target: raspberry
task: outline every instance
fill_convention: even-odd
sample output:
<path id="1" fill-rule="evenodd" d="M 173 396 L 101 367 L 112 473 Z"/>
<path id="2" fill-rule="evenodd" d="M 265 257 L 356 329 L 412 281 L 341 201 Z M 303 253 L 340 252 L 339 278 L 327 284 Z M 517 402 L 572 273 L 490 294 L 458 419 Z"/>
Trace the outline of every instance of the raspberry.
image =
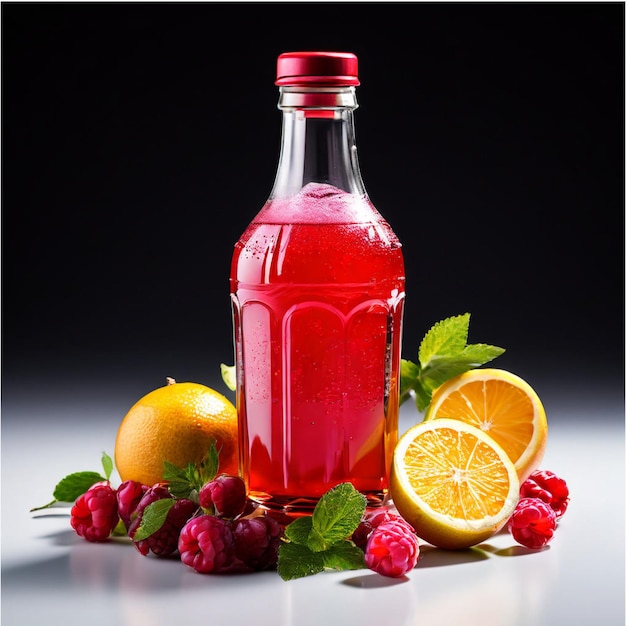
<path id="1" fill-rule="evenodd" d="M 533 472 L 527 480 L 521 485 L 520 492 L 520 497 L 538 498 L 550 505 L 555 512 L 558 519 L 563 516 L 569 504 L 569 490 L 565 481 L 552 472 L 545 470 L 538 470 Z"/>
<path id="2" fill-rule="evenodd" d="M 246 506 L 247 498 L 245 482 L 238 476 L 222 474 L 203 485 L 198 495 L 199 499 L 200 505 L 206 512 L 214 514 L 221 517 L 233 518 L 241 514 Z"/>
<path id="3" fill-rule="evenodd" d="M 115 491 L 108 482 L 100 482 L 92 486 L 82 495 L 77 499 L 71 510 L 70 524 L 78 535 L 91 542 L 100 542 L 108 539 L 119 521 L 117 500 Z"/>
<path id="4" fill-rule="evenodd" d="M 413 527 L 400 516 L 390 512 L 386 509 L 379 509 L 366 513 L 359 525 L 352 535 L 352 541 L 365 552 L 368 539 L 374 529 L 382 523 L 390 521 L 396 522 L 399 524 L 404 524 L 409 532 L 414 533 Z"/>
<path id="5" fill-rule="evenodd" d="M 188 521 L 182 529 L 178 541 L 178 549 L 183 563 L 200 573 L 216 572 L 230 567 L 234 554 L 234 540 L 231 530 L 227 521 L 212 515 L 205 514 L 195 517 Z"/>
<path id="6" fill-rule="evenodd" d="M 138 551 L 145 556 L 150 552 L 161 557 L 169 556 L 177 550 L 180 531 L 197 509 L 197 505 L 191 500 L 182 498 L 176 500 L 170 509 L 162 526 L 155 532 L 146 538 L 135 541 L 134 537 L 143 519 L 143 513 L 148 506 L 158 500 L 172 497 L 166 485 L 162 484 L 157 484 L 147 490 L 137 506 L 135 519 L 131 522 L 128 533 Z"/>
<path id="7" fill-rule="evenodd" d="M 263 570 L 275 567 L 278 559 L 278 551 L 283 533 L 283 529 L 277 521 L 267 516 L 259 516 L 251 518 L 243 518 L 236 521 L 233 530 L 235 549 L 235 555 L 245 566 L 255 570 Z"/>
<path id="8" fill-rule="evenodd" d="M 402 520 L 392 519 L 381 523 L 370 533 L 365 552 L 365 562 L 368 568 L 384 576 L 393 577 L 400 577 L 414 568 L 417 563 L 420 551 L 417 537 L 408 524 Z"/>
<path id="9" fill-rule="evenodd" d="M 127 531 L 132 521 L 136 516 L 136 509 L 141 499 L 149 487 L 137 481 L 128 480 L 121 483 L 117 490 L 116 496 L 117 496 L 118 509 L 119 515 Z"/>
<path id="10" fill-rule="evenodd" d="M 556 514 L 549 504 L 538 498 L 526 498 L 520 499 L 508 523 L 508 527 L 514 539 L 523 546 L 533 549 L 538 549 L 544 546 L 552 539 L 557 526 Z"/>

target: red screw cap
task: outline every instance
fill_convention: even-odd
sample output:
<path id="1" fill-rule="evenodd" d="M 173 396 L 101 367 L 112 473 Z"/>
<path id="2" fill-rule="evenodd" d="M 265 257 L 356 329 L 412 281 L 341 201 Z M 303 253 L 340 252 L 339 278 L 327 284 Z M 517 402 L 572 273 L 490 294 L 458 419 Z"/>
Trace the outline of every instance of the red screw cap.
<path id="1" fill-rule="evenodd" d="M 275 84 L 279 86 L 357 86 L 361 83 L 358 78 L 358 60 L 355 54 L 336 52 L 288 52 L 280 55 L 277 60 L 277 77 Z"/>

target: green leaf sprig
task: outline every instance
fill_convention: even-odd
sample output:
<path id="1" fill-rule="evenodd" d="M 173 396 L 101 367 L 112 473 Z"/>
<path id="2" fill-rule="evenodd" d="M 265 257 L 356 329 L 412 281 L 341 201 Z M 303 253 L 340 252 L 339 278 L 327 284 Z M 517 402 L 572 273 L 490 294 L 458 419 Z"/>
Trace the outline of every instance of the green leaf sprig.
<path id="1" fill-rule="evenodd" d="M 435 324 L 425 335 L 418 349 L 418 362 L 402 359 L 400 377 L 400 405 L 414 396 L 419 411 L 424 411 L 430 403 L 433 391 L 442 384 L 453 377 L 480 366 L 501 355 L 505 350 L 499 347 L 482 343 L 467 344 L 470 316 L 469 312 L 465 314 L 447 318 Z"/>
<path id="2" fill-rule="evenodd" d="M 326 569 L 347 570 L 365 568 L 363 551 L 352 542 L 349 538 L 358 526 L 364 514 L 367 502 L 365 496 L 357 491 L 351 483 L 341 483 L 324 494 L 317 503 L 312 515 L 297 518 L 285 528 L 285 540 L 279 548 L 277 570 L 283 580 L 289 580 L 319 573 Z"/>
<path id="3" fill-rule="evenodd" d="M 185 467 L 180 468 L 167 461 L 164 462 L 164 479 L 168 484 L 169 491 L 174 498 L 186 498 L 198 502 L 198 493 L 204 484 L 216 477 L 219 467 L 219 450 L 217 449 L 215 440 L 214 439 L 204 458 L 198 464 L 190 463 Z"/>
<path id="4" fill-rule="evenodd" d="M 148 505 L 143 512 L 141 522 L 134 534 L 133 541 L 145 540 L 160 529 L 165 522 L 168 514 L 170 510 L 174 505 L 176 501 L 174 498 L 163 498 Z"/>
<path id="5" fill-rule="evenodd" d="M 204 458 L 198 464 L 190 463 L 183 467 L 178 467 L 168 461 L 164 461 L 164 479 L 167 483 L 168 490 L 172 497 L 158 500 L 149 504 L 143 512 L 141 521 L 135 532 L 133 539 L 136 541 L 146 539 L 160 529 L 166 521 L 168 513 L 178 499 L 188 499 L 197 504 L 200 510 L 198 494 L 203 485 L 217 476 L 219 465 L 219 451 L 214 440 Z"/>
<path id="6" fill-rule="evenodd" d="M 106 452 L 102 452 L 101 461 L 104 475 L 94 471 L 82 471 L 72 473 L 66 476 L 58 482 L 53 492 L 53 500 L 44 505 L 32 508 L 29 512 L 39 511 L 53 506 L 58 503 L 72 503 L 92 486 L 98 482 L 109 481 L 113 468 L 113 462 L 110 456 Z"/>

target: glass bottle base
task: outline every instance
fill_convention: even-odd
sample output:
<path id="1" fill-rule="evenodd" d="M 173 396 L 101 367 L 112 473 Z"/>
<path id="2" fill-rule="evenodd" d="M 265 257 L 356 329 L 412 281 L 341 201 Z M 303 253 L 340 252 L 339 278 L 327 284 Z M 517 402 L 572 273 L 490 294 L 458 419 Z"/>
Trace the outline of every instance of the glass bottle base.
<path id="1" fill-rule="evenodd" d="M 252 492 L 248 494 L 249 499 L 260 506 L 271 517 L 283 524 L 287 524 L 297 518 L 303 516 L 312 514 L 319 498 L 293 497 L 273 497 L 268 494 L 256 492 Z M 367 500 L 366 510 L 372 510 L 380 508 L 386 505 L 389 501 L 388 492 L 384 490 L 363 493 Z"/>

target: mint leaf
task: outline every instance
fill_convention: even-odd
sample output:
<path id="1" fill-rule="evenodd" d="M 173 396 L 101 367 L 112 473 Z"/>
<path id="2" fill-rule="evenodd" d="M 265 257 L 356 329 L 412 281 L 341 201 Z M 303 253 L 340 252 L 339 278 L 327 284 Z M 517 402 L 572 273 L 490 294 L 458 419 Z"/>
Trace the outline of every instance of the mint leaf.
<path id="1" fill-rule="evenodd" d="M 333 569 L 341 571 L 348 570 L 361 569 L 366 567 L 365 563 L 363 550 L 358 547 L 350 541 L 343 541 L 332 546 L 327 550 L 320 553 L 324 558 L 324 564 L 325 568 Z"/>
<path id="2" fill-rule="evenodd" d="M 484 344 L 475 344 L 466 347 L 461 353 L 450 357 L 435 355 L 422 370 L 421 375 L 423 379 L 428 382 L 428 388 L 433 390 L 449 379 L 470 370 L 478 367 L 502 354 L 504 349 L 493 346 L 488 346 Z"/>
<path id="3" fill-rule="evenodd" d="M 216 443 L 214 440 L 205 456 L 199 464 L 189 463 L 186 467 L 182 468 L 176 466 L 168 461 L 164 461 L 164 470 L 163 474 L 164 480 L 168 482 L 168 488 L 171 495 L 177 498 L 187 498 L 197 501 L 197 494 L 205 483 L 213 479 L 217 474 L 219 466 L 219 453 L 216 447 Z"/>
<path id="4" fill-rule="evenodd" d="M 418 364 L 408 360 L 401 360 L 400 379 L 400 405 L 414 395 L 418 410 L 425 411 L 430 403 L 433 391 L 448 380 L 467 371 L 479 367 L 501 355 L 505 350 L 499 347 L 481 343 L 467 344 L 470 314 L 466 314 L 447 318 L 435 324 L 426 334 L 418 349 Z"/>
<path id="5" fill-rule="evenodd" d="M 217 447 L 216 441 L 213 441 L 207 453 L 200 463 L 199 468 L 200 486 L 216 477 L 219 469 L 219 451 Z"/>
<path id="6" fill-rule="evenodd" d="M 468 333 L 470 314 L 466 314 L 448 318 L 440 321 L 433 325 L 423 338 L 418 351 L 418 356 L 419 362 L 422 368 L 426 367 L 432 358 L 436 356 L 452 356 L 461 352 L 466 345 Z"/>
<path id="7" fill-rule="evenodd" d="M 424 412 L 431 402 L 433 390 L 432 388 L 426 386 L 422 380 L 417 380 L 414 388 L 415 396 L 415 401 L 417 408 L 420 412 Z"/>
<path id="8" fill-rule="evenodd" d="M 400 374 L 400 393 L 399 404 L 401 405 L 411 397 L 411 393 L 415 390 L 416 385 L 418 382 L 421 371 L 421 367 L 417 364 L 409 360 L 401 359 Z"/>
<path id="9" fill-rule="evenodd" d="M 500 347 L 481 343 L 467 345 L 462 354 L 462 357 L 466 359 L 469 364 L 470 362 L 473 368 L 483 365 L 504 353 L 505 349 Z"/>
<path id="10" fill-rule="evenodd" d="M 296 519 L 285 527 L 285 537 L 290 541 L 297 544 L 307 546 L 309 535 L 311 531 L 313 522 L 311 516 L 303 516 Z"/>
<path id="11" fill-rule="evenodd" d="M 324 553 L 311 551 L 307 546 L 294 543 L 283 543 L 279 549 L 277 564 L 277 571 L 281 578 L 286 581 L 319 573 L 324 570 L 325 562 Z"/>
<path id="12" fill-rule="evenodd" d="M 326 568 L 340 570 L 364 568 L 364 552 L 348 539 L 357 528 L 364 514 L 367 502 L 365 496 L 356 490 L 351 483 L 341 483 L 328 491 L 322 496 L 316 505 L 312 515 L 298 518 L 288 525 L 285 530 L 285 542 L 279 546 L 277 571 L 284 580 L 289 580 L 318 573 Z"/>
<path id="13" fill-rule="evenodd" d="M 105 476 L 107 480 L 109 480 L 113 470 L 113 462 L 110 456 L 105 452 L 103 452 L 101 460 Z"/>
<path id="14" fill-rule="evenodd" d="M 349 537 L 359 525 L 367 504 L 365 496 L 356 490 L 351 483 L 342 483 L 331 489 L 322 496 L 316 505 L 312 517 L 312 526 L 307 545 L 314 551 L 322 551 L 327 549 L 332 545 Z"/>
<path id="15" fill-rule="evenodd" d="M 344 540 L 333 545 L 325 551 L 314 551 L 306 546 L 295 543 L 283 543 L 279 549 L 277 568 L 278 573 L 284 581 L 317 574 L 326 569 L 334 569 L 340 571 L 365 568 L 364 552 L 350 541 Z"/>
<path id="16" fill-rule="evenodd" d="M 220 366 L 222 378 L 227 387 L 232 391 L 236 391 L 236 373 L 235 366 L 228 366 L 222 363 Z"/>
<path id="17" fill-rule="evenodd" d="M 97 472 L 87 471 L 70 474 L 62 479 L 57 485 L 53 493 L 54 498 L 60 502 L 74 502 L 77 498 L 83 494 L 92 486 L 98 482 L 107 480 Z"/>
<path id="18" fill-rule="evenodd" d="M 176 498 L 188 498 L 194 487 L 190 477 L 195 471 L 194 464 L 185 468 L 180 468 L 167 461 L 164 461 L 164 470 L 163 475 L 164 481 L 168 481 L 168 489 L 171 495 Z"/>
<path id="19" fill-rule="evenodd" d="M 44 509 L 50 507 L 59 502 L 63 502 L 72 503 L 80 496 L 84 494 L 91 486 L 99 482 L 108 480 L 97 472 L 89 471 L 77 472 L 68 475 L 59 481 L 54 489 L 52 501 L 44 505 L 30 509 L 30 512 Z"/>
<path id="20" fill-rule="evenodd" d="M 147 506 L 143 512 L 141 523 L 137 529 L 133 538 L 134 541 L 144 540 L 160 529 L 163 525 L 171 508 L 175 503 L 174 498 L 163 498 L 153 502 Z"/>

